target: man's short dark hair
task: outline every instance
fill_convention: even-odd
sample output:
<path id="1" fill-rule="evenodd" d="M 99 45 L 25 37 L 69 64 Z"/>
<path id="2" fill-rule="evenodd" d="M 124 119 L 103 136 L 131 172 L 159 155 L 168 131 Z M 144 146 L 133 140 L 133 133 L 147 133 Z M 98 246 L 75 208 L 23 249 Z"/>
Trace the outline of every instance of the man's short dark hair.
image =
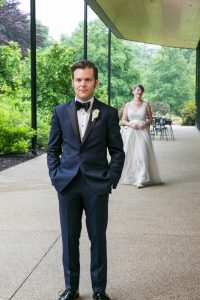
<path id="1" fill-rule="evenodd" d="M 73 77 L 74 79 L 74 72 L 76 69 L 80 69 L 91 68 L 94 70 L 94 76 L 95 80 L 98 80 L 98 70 L 94 63 L 88 60 L 81 60 L 83 61 L 76 62 L 71 68 L 72 79 Z"/>

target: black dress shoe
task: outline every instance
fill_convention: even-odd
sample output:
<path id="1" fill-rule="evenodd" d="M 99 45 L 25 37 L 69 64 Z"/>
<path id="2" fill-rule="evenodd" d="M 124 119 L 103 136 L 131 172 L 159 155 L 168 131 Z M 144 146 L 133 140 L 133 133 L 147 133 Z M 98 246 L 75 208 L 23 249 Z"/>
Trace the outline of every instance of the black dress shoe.
<path id="1" fill-rule="evenodd" d="M 69 290 L 65 290 L 60 296 L 58 300 L 74 300 L 78 298 L 79 297 L 79 293 L 77 291 L 71 290 L 67 289 Z"/>
<path id="2" fill-rule="evenodd" d="M 98 293 L 94 293 L 93 295 L 93 299 L 96 300 L 111 300 L 108 295 L 104 292 L 100 292 Z"/>

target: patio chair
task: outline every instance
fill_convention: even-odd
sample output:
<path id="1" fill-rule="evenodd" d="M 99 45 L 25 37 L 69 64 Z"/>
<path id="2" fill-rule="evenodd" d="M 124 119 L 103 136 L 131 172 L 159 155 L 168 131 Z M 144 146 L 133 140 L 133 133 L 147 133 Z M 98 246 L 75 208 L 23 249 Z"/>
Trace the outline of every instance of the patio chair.
<path id="1" fill-rule="evenodd" d="M 151 129 L 150 131 L 153 139 L 156 137 L 154 136 L 159 136 L 160 138 L 160 140 L 165 138 L 168 142 L 167 130 L 166 123 L 166 119 L 161 117 L 153 117 L 152 126 L 151 124 Z"/>
<path id="2" fill-rule="evenodd" d="M 175 140 L 175 139 L 172 126 L 172 120 L 168 119 L 167 120 L 166 118 L 165 123 L 167 130 L 168 135 L 170 135 L 171 139 L 174 140 Z"/>

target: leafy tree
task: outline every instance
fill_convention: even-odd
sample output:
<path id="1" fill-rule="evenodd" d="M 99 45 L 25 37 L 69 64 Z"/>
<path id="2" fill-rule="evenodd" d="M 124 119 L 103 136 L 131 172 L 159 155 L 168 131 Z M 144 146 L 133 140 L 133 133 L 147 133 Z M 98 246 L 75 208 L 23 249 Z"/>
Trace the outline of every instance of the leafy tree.
<path id="1" fill-rule="evenodd" d="M 139 43 L 129 42 L 132 47 L 134 47 L 135 57 L 135 61 L 136 67 L 137 65 L 140 71 L 141 83 L 142 84 L 143 84 L 145 88 L 145 92 L 146 94 L 146 90 L 148 78 L 151 78 L 151 69 L 150 67 L 153 62 L 155 57 L 157 53 L 161 47 L 159 46 L 152 45 L 141 43 Z"/>
<path id="2" fill-rule="evenodd" d="M 187 61 L 189 64 L 190 62 L 190 61 L 195 52 L 193 49 L 180 49 L 181 52 L 184 57 Z"/>
<path id="3" fill-rule="evenodd" d="M 15 42 L 11 42 L 9 46 L 1 46 L 0 49 L 0 104 L 1 102 L 0 111 L 0 154 L 7 153 L 26 153 L 29 148 L 31 140 L 35 133 L 35 131 L 31 129 L 31 112 L 30 89 L 30 61 L 27 59 L 22 60 L 21 50 Z M 38 140 L 38 147 L 46 149 L 49 131 L 49 123 L 47 122 L 45 112 L 42 116 L 38 111 L 38 128 L 37 132 Z"/>
<path id="4" fill-rule="evenodd" d="M 187 77 L 188 83 L 190 87 L 190 98 L 188 99 L 193 99 L 195 98 L 195 94 L 196 78 L 196 52 L 195 50 L 187 49 L 190 50 L 190 54 L 188 58 L 186 58 L 187 64 L 187 68 L 188 72 Z"/>
<path id="5" fill-rule="evenodd" d="M 36 42 L 37 48 L 43 49 L 44 48 L 51 46 L 52 42 L 51 38 L 49 36 L 49 28 L 41 23 L 41 21 L 37 20 L 36 23 Z"/>
<path id="6" fill-rule="evenodd" d="M 19 87 L 21 87 L 22 82 L 21 81 L 21 72 L 20 67 L 21 55 L 21 51 L 17 45 L 16 43 L 12 42 L 11 41 L 10 46 L 0 46 L 0 58 L 1 56 L 0 63 L 0 94 L 6 93 L 9 94 L 15 94 L 15 96 L 17 92 Z"/>
<path id="7" fill-rule="evenodd" d="M 27 54 L 26 53 L 28 48 L 30 48 L 30 24 L 29 15 L 23 12 L 18 8 L 19 2 L 18 0 L 7 0 L 4 5 L 0 6 L 0 42 L 4 44 L 9 44 L 10 41 L 14 41 L 17 42 L 22 50 L 23 55 Z M 37 42 L 37 46 L 42 47 L 46 45 L 47 38 L 48 32 L 48 28 L 40 23 L 36 26 Z"/>
<path id="8" fill-rule="evenodd" d="M 43 114 L 44 118 L 48 117 L 52 110 L 52 108 L 60 103 L 66 102 L 69 98 L 73 97 L 73 92 L 71 82 L 71 66 L 73 62 L 73 55 L 74 51 L 66 46 L 58 43 L 54 43 L 50 47 L 43 50 L 38 50 L 37 53 L 37 99 L 39 111 Z M 26 59 L 26 63 L 24 67 L 24 83 L 28 89 L 30 85 L 30 75 L 27 71 L 27 68 L 30 64 L 30 57 Z"/>
<path id="9" fill-rule="evenodd" d="M 148 98 L 153 102 L 157 101 L 161 102 L 165 102 L 169 104 L 172 112 L 179 114 L 179 109 L 183 106 L 187 99 L 194 96 L 194 87 L 191 83 L 190 77 L 189 66 L 186 60 L 179 49 L 170 48 L 162 47 L 157 53 L 153 61 L 152 65 L 149 66 L 151 76 L 147 80 Z"/>
<path id="10" fill-rule="evenodd" d="M 4 5 L 5 4 L 5 0 L 0 0 L 0 6 Z"/>
<path id="11" fill-rule="evenodd" d="M 140 74 L 139 70 L 136 65 L 135 60 L 135 48 L 131 47 L 124 41 L 120 40 L 113 36 L 112 39 L 112 47 L 111 60 L 112 58 L 111 77 L 112 95 L 113 102 L 117 108 L 121 107 L 125 102 L 130 101 L 130 98 L 132 98 L 132 86 L 140 81 Z"/>
<path id="12" fill-rule="evenodd" d="M 159 116 L 160 115 L 162 116 L 168 114 L 166 113 L 170 113 L 170 108 L 169 104 L 165 102 L 161 102 L 157 101 L 158 102 L 153 102 L 152 105 L 152 109 L 154 114 Z"/>
<path id="13" fill-rule="evenodd" d="M 139 81 L 140 75 L 135 65 L 134 48 L 128 44 L 112 35 L 111 52 L 111 104 L 117 107 L 121 107 L 125 101 L 128 101 L 131 96 L 130 92 L 133 84 Z M 88 59 L 94 61 L 98 67 L 99 71 L 99 76 L 100 88 L 107 89 L 108 73 L 108 30 L 106 26 L 99 20 L 95 20 L 88 23 Z M 61 42 L 75 49 L 74 59 L 75 61 L 83 59 L 83 25 L 81 22 L 73 33 L 71 37 L 62 37 Z M 99 99 L 107 101 L 100 96 Z"/>
<path id="14" fill-rule="evenodd" d="M 21 70 L 22 62 L 21 58 L 22 56 L 21 51 L 17 44 L 11 41 L 10 46 L 1 46 L 0 49 L 0 99 L 1 106 L 0 107 L 0 154 L 9 153 L 24 153 L 28 151 L 30 143 L 31 138 L 36 133 L 30 127 L 30 102 L 24 101 L 22 105 L 23 93 L 24 89 L 22 85 Z"/>

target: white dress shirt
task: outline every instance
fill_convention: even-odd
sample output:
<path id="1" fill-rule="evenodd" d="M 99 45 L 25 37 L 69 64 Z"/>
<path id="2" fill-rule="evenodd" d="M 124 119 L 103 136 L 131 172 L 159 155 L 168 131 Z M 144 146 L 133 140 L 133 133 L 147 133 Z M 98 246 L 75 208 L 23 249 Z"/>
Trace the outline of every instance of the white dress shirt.
<path id="1" fill-rule="evenodd" d="M 93 96 L 90 100 L 86 101 L 81 101 L 80 99 L 76 98 L 75 101 L 78 101 L 83 103 L 90 102 L 90 106 L 87 112 L 86 112 L 84 108 L 82 108 L 77 111 L 77 115 L 79 130 L 81 140 L 82 140 L 85 133 L 90 115 L 91 110 L 93 103 L 94 99 Z"/>

